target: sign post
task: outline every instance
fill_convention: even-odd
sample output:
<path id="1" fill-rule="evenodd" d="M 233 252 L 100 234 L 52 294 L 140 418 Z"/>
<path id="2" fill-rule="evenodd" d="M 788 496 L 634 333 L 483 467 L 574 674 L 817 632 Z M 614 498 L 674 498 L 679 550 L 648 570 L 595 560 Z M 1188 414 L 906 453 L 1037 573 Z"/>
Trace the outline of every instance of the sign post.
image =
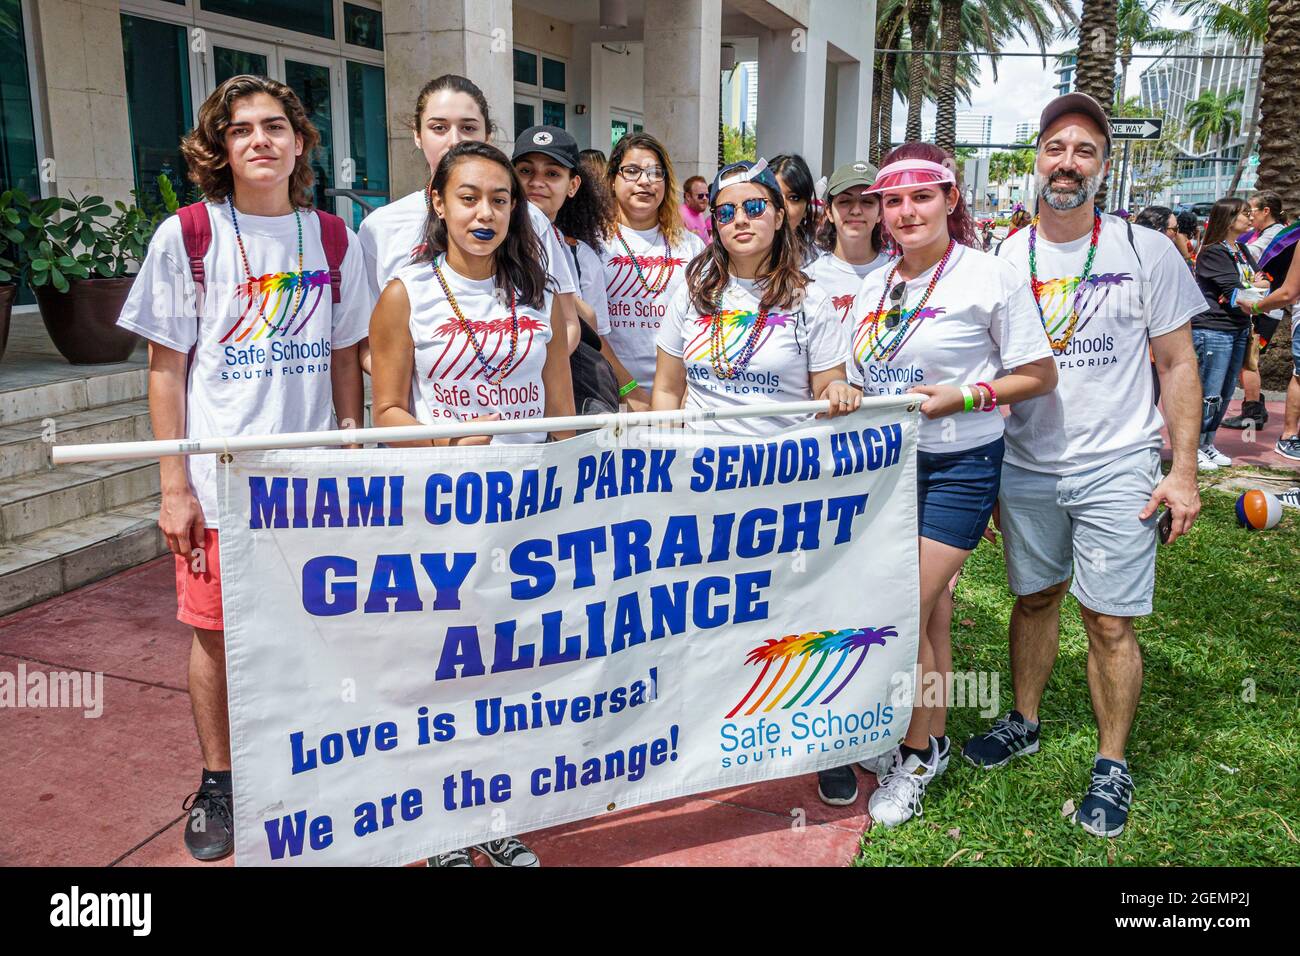
<path id="1" fill-rule="evenodd" d="M 1112 140 L 1124 140 L 1124 150 L 1120 186 L 1119 207 L 1123 208 L 1128 177 L 1130 148 L 1130 141 L 1135 140 L 1144 141 L 1159 140 L 1163 127 L 1163 118 L 1142 118 L 1110 119 L 1111 133 Z"/>

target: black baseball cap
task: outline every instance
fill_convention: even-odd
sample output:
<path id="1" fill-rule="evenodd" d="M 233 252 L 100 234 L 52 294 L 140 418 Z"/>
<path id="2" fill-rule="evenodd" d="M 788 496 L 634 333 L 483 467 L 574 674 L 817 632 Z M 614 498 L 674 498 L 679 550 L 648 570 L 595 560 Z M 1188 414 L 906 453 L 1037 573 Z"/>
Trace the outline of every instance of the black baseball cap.
<path id="1" fill-rule="evenodd" d="M 1105 136 L 1107 147 L 1111 146 L 1111 129 L 1109 120 L 1102 105 L 1090 95 L 1078 91 L 1056 97 L 1041 111 L 1039 137 L 1061 116 L 1070 113 L 1078 113 L 1091 118 Z"/>
<path id="2" fill-rule="evenodd" d="M 578 166 L 580 159 L 579 147 L 575 139 L 564 129 L 553 126 L 532 126 L 522 132 L 516 141 L 512 158 L 513 162 L 530 153 L 542 153 L 569 169 L 573 169 Z"/>

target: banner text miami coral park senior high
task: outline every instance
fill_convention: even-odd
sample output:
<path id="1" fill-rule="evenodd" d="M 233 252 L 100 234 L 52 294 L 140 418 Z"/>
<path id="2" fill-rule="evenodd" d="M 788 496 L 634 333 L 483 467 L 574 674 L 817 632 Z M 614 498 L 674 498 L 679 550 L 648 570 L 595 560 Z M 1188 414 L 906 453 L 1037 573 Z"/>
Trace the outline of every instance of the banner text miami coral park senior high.
<path id="1" fill-rule="evenodd" d="M 815 437 L 697 448 L 688 460 L 675 449 L 620 448 L 579 457 L 573 475 L 560 475 L 558 467 L 431 473 L 424 483 L 422 516 L 430 526 L 496 524 L 607 499 L 670 494 L 683 483 L 702 501 L 713 492 L 843 478 L 898 465 L 903 444 L 902 425 L 887 425 L 831 433 L 825 445 Z M 524 603 L 542 598 L 555 590 L 559 565 L 571 565 L 574 589 L 609 596 L 612 584 L 644 575 L 669 576 L 673 569 L 807 552 L 852 541 L 855 521 L 865 513 L 868 493 L 846 489 L 846 494 L 788 503 L 780 508 L 721 509 L 709 514 L 657 514 L 654 522 L 639 517 L 516 542 L 508 553 L 510 599 Z M 440 681 L 558 664 L 613 654 L 646 641 L 768 618 L 769 569 L 653 583 L 646 607 L 638 590 L 601 598 L 585 605 L 585 634 L 562 635 L 564 611 L 552 610 L 540 614 L 541 645 L 517 642 L 519 618 L 497 621 L 487 647 L 478 624 L 449 624 L 434 677 Z M 461 610 L 461 589 L 481 559 L 475 551 L 375 554 L 364 574 L 357 559 L 346 554 L 322 554 L 306 560 L 301 571 L 301 601 L 306 612 L 319 617 Z M 405 476 L 249 477 L 250 529 L 397 527 L 408 521 Z"/>

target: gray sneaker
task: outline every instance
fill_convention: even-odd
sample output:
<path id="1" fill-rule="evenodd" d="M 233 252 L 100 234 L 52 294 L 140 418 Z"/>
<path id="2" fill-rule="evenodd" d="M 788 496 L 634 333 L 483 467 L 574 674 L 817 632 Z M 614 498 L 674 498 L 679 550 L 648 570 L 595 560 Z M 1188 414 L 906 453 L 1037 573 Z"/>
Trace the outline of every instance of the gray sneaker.
<path id="1" fill-rule="evenodd" d="M 1278 455 L 1291 460 L 1300 461 L 1300 436 L 1288 437 L 1284 437 L 1279 439 L 1275 446 L 1275 451 Z"/>
<path id="2" fill-rule="evenodd" d="M 474 864 L 467 849 L 456 849 L 426 859 L 426 866 L 433 868 L 444 868 L 473 867 Z"/>
<path id="3" fill-rule="evenodd" d="M 501 840 L 492 841 L 476 846 L 479 850 L 489 857 L 494 867 L 540 867 L 540 862 L 536 854 L 519 840 L 512 836 Z"/>

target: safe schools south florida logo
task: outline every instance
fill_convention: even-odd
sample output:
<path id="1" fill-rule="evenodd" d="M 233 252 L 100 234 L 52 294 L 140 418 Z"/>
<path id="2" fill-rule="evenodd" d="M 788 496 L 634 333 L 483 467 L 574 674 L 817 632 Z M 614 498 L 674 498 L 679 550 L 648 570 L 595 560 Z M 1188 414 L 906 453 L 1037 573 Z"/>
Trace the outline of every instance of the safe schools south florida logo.
<path id="1" fill-rule="evenodd" d="M 887 638 L 899 636 L 894 626 L 876 628 L 869 627 L 813 632 L 767 640 L 750 651 L 746 659 L 746 665 L 763 665 L 760 673 L 746 694 L 726 715 L 728 719 L 734 717 L 756 692 L 775 662 L 780 661 L 778 669 L 765 689 L 744 713 L 749 716 L 758 711 L 784 676 L 792 661 L 798 659 L 798 665 L 786 683 L 763 709 L 764 714 L 773 710 L 784 700 L 788 700 L 781 709 L 789 709 L 798 705 L 809 706 L 818 700 L 839 674 L 850 657 L 855 657 L 854 663 L 846 676 L 819 703 L 826 704 L 835 699 L 856 676 L 872 646 L 886 646 Z M 797 691 L 790 693 L 814 657 L 817 663 Z M 819 684 L 818 679 L 832 657 L 835 663 Z"/>

